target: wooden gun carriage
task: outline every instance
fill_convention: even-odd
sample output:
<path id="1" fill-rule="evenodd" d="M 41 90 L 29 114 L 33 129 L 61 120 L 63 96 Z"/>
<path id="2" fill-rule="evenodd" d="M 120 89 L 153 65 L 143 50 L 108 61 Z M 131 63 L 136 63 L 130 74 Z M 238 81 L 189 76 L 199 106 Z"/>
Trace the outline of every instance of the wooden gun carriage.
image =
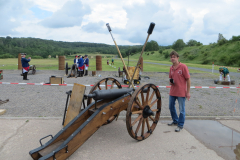
<path id="1" fill-rule="evenodd" d="M 130 84 L 130 79 L 133 75 L 135 68 L 134 66 L 128 66 L 127 69 L 129 73 L 129 76 L 127 75 L 125 67 L 123 67 L 123 71 L 120 70 L 120 66 L 118 69 L 119 77 L 123 76 L 122 77 L 122 82 L 123 80 L 124 84 L 128 84 L 126 85 Z M 140 84 L 141 77 L 140 76 L 140 70 L 139 66 L 136 70 L 136 74 L 135 72 L 133 79 L 134 84 L 138 84 L 136 85 Z"/>
<path id="2" fill-rule="evenodd" d="M 34 65 L 30 65 L 29 67 L 29 71 L 28 71 L 30 74 L 30 70 L 33 76 L 36 72 L 36 66 Z M 23 76 L 22 72 L 23 73 L 23 70 L 22 70 L 21 76 Z"/>
<path id="3" fill-rule="evenodd" d="M 73 77 L 77 78 L 78 74 L 78 68 L 76 64 L 73 64 L 71 68 L 69 67 L 68 66 L 68 62 L 66 62 L 65 69 L 65 73 L 68 77 L 66 78 Z M 68 75 L 68 70 L 71 69 L 70 73 Z"/>
<path id="4" fill-rule="evenodd" d="M 65 113 L 63 119 L 63 124 L 66 126 L 58 132 L 55 136 L 49 135 L 39 140 L 41 145 L 41 146 L 29 152 L 34 160 L 54 160 L 52 159 L 61 160 L 65 159 L 72 154 L 103 125 L 111 122 L 118 116 L 120 112 L 126 110 L 126 124 L 129 135 L 133 138 L 139 141 L 146 139 L 152 134 L 160 118 L 161 106 L 161 96 L 158 88 L 153 84 L 145 84 L 136 89 L 128 88 L 123 89 L 119 81 L 113 78 L 104 78 L 95 84 L 90 91 L 88 95 L 81 95 L 77 100 L 81 103 L 85 104 L 85 99 L 87 102 L 87 106 L 79 110 L 80 113 L 76 116 L 68 123 L 66 124 Z M 68 96 L 66 104 L 67 105 L 69 97 L 73 98 L 75 91 L 73 87 L 73 90 L 68 92 Z M 48 142 L 42 145 L 41 140 L 49 136 L 53 137 Z"/>

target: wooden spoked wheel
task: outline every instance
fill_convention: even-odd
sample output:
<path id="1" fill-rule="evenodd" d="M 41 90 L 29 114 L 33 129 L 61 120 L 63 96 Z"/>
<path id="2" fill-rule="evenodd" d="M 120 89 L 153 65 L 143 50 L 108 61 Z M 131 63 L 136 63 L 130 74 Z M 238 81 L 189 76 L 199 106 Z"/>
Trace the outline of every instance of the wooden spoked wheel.
<path id="1" fill-rule="evenodd" d="M 72 65 L 72 69 L 73 73 L 72 71 L 73 75 L 73 76 L 77 77 L 77 73 L 78 69 L 76 64 L 74 64 Z"/>
<path id="2" fill-rule="evenodd" d="M 122 88 L 122 87 L 119 81 L 114 78 L 108 77 L 110 78 L 105 78 L 95 83 L 93 87 L 91 89 L 89 93 L 90 94 L 94 93 L 93 92 L 93 91 L 98 90 L 103 90 L 114 89 L 118 88 L 118 89 Z M 115 116 L 110 117 L 104 125 L 112 122 L 118 115 L 113 115 Z M 88 98 L 87 101 L 87 105 L 91 104 L 93 100 L 92 98 Z"/>
<path id="3" fill-rule="evenodd" d="M 140 141 L 145 139 L 149 137 L 153 132 L 158 122 L 160 117 L 161 107 L 161 96 L 159 91 L 157 87 L 153 84 L 145 84 L 138 88 L 133 94 L 128 104 L 127 112 L 126 117 L 126 124 L 129 135 L 133 138 Z"/>
<path id="4" fill-rule="evenodd" d="M 68 62 L 66 62 L 65 69 L 65 74 L 68 75 L 68 68 L 69 70 L 68 66 Z"/>
<path id="5" fill-rule="evenodd" d="M 78 69 L 76 64 L 73 64 L 71 68 L 71 73 L 67 76 L 69 77 L 73 77 L 77 78 L 77 73 Z"/>
<path id="6" fill-rule="evenodd" d="M 33 65 L 32 70 L 32 71 L 33 76 L 36 72 L 36 67 L 37 66 Z"/>

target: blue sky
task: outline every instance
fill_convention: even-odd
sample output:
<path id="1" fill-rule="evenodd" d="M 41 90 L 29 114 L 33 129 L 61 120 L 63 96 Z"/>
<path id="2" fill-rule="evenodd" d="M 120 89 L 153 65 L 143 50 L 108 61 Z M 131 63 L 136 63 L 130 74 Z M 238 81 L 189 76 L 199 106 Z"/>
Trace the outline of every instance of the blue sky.
<path id="1" fill-rule="evenodd" d="M 36 5 L 32 7 L 28 10 L 31 10 L 33 12 L 33 16 L 39 19 L 44 19 L 48 17 L 51 17 L 53 13 L 53 12 L 41 9 Z"/>
<path id="2" fill-rule="evenodd" d="M 226 39 L 230 39 L 233 35 L 236 36 L 240 35 L 239 31 L 240 25 L 240 11 L 239 13 L 240 4 L 240 0 L 203 0 L 199 1 L 185 0 L 123 0 L 119 1 L 109 0 L 38 0 L 7 0 L 9 1 L 0 0 L 0 18 L 1 22 L 0 29 L 0 36 L 3 37 L 9 36 L 14 37 L 31 37 L 61 41 L 77 42 L 75 41 L 114 44 L 106 27 L 106 23 L 109 23 L 112 29 L 112 33 L 118 45 L 127 45 L 142 44 L 146 41 L 148 26 L 153 21 L 156 25 L 152 34 L 149 39 L 157 41 L 159 45 L 170 45 L 178 39 L 183 39 L 185 43 L 192 39 L 196 40 L 206 45 L 217 41 L 218 35 L 220 32 Z"/>

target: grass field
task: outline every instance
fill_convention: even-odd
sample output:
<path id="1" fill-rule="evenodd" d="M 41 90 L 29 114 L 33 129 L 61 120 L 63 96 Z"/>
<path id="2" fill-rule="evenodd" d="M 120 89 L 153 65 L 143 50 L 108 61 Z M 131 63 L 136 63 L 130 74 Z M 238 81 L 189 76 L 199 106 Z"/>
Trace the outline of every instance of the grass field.
<path id="1" fill-rule="evenodd" d="M 35 65 L 37 70 L 58 70 L 58 59 L 54 58 L 50 58 L 52 59 L 32 59 L 29 64 L 31 65 Z M 123 64 L 120 58 L 114 58 L 114 66 L 107 65 L 107 59 L 109 59 L 110 65 L 111 63 L 111 58 L 106 58 L 102 58 L 102 70 L 105 71 L 118 71 L 119 66 L 121 71 L 123 70 Z M 0 70 L 17 70 L 18 68 L 18 59 L 16 58 L 12 58 L 10 59 L 0 59 Z M 152 64 L 145 63 L 143 67 L 145 73 L 146 72 L 169 72 L 169 66 L 160 65 Z M 89 71 L 96 70 L 96 59 L 89 56 L 90 62 L 90 64 Z M 68 67 L 71 67 L 73 63 L 73 57 L 67 57 L 65 61 L 65 65 L 67 61 L 68 63 Z M 211 66 L 205 66 L 197 64 L 188 64 L 188 66 L 190 66 L 202 68 L 206 68 L 211 69 Z M 171 62 L 165 61 L 161 61 L 147 60 L 145 61 L 151 62 L 167 64 L 171 64 Z M 206 72 L 195 70 L 190 69 L 189 71 L 192 73 L 204 73 Z M 128 66 L 136 66 L 137 61 L 130 61 Z M 124 59 L 126 66 L 128 62 L 126 58 L 125 61 Z M 138 60 L 136 59 L 130 58 L 133 60 Z"/>

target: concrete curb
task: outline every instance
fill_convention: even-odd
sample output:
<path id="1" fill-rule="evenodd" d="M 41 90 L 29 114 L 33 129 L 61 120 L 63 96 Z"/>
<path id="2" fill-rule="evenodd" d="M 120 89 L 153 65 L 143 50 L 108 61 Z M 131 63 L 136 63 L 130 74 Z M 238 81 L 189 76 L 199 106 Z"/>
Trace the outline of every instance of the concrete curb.
<path id="1" fill-rule="evenodd" d="M 240 116 L 217 116 L 219 117 L 211 116 L 186 116 L 186 119 L 193 119 L 210 120 L 221 120 L 219 119 L 224 120 L 240 120 Z M 59 120 L 57 119 L 63 119 L 63 117 L 0 117 L 0 119 L 35 119 L 42 120 L 55 119 Z M 171 116 L 160 116 L 160 120 L 171 120 Z M 118 119 L 121 120 L 125 120 L 126 118 L 126 116 L 119 116 Z"/>

